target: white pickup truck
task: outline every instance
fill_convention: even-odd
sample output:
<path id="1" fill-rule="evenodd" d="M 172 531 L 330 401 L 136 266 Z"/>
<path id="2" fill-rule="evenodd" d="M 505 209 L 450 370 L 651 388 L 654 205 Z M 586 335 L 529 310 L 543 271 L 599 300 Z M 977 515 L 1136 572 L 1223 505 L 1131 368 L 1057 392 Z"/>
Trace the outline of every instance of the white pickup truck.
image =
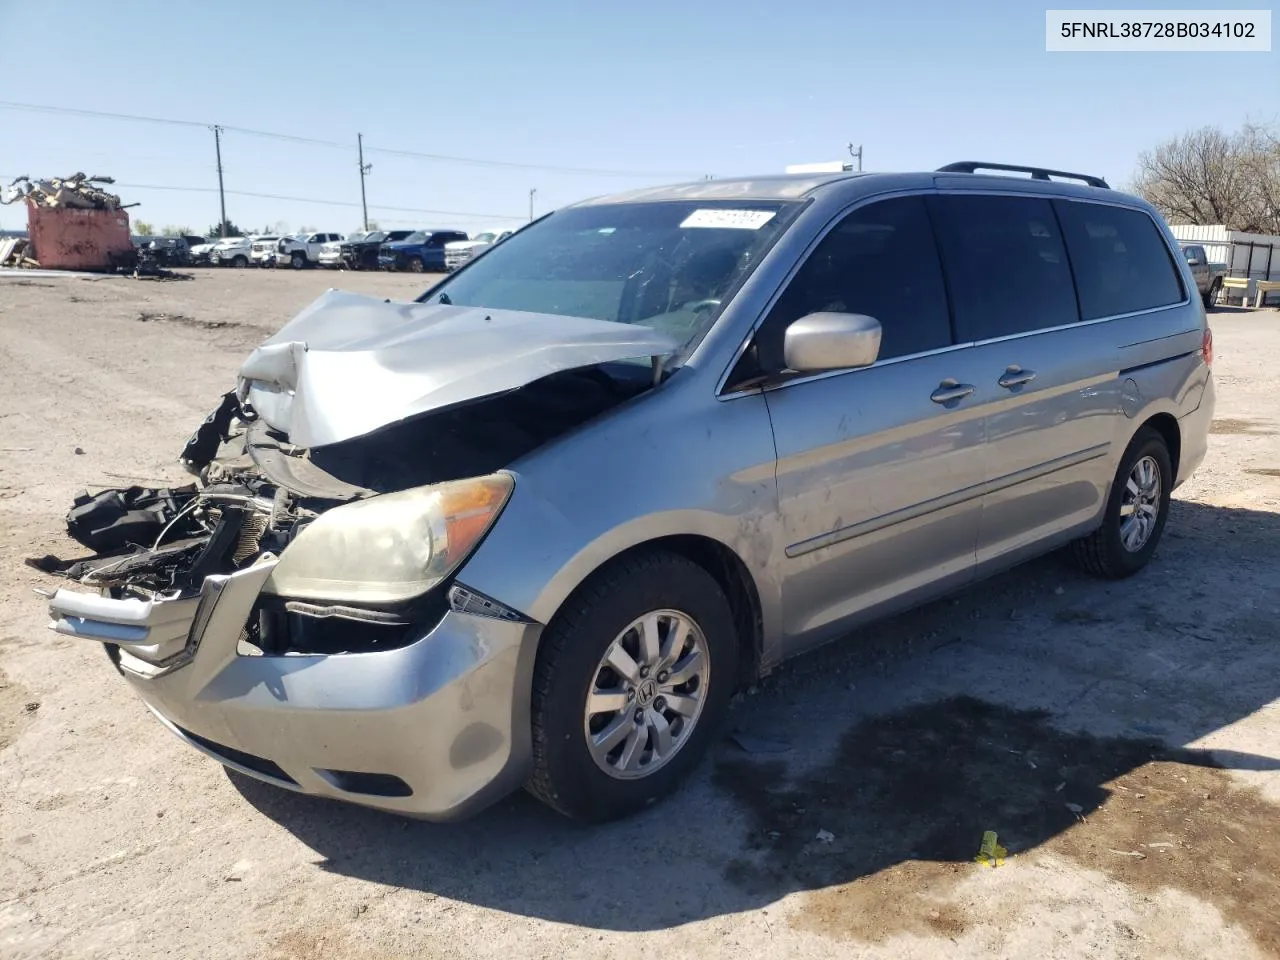
<path id="1" fill-rule="evenodd" d="M 277 245 L 275 256 L 276 266 L 289 266 L 295 269 L 302 269 L 309 266 L 317 266 L 320 262 L 320 250 L 325 244 L 343 240 L 342 234 L 334 232 L 316 232 L 285 237 L 281 238 Z"/>
<path id="2" fill-rule="evenodd" d="M 1210 263 L 1203 245 L 1183 243 L 1181 249 L 1195 279 L 1198 291 L 1206 308 L 1212 306 L 1221 290 L 1227 266 L 1221 263 Z"/>
<path id="3" fill-rule="evenodd" d="M 495 228 L 474 234 L 469 239 L 450 242 L 445 245 L 444 259 L 446 270 L 451 272 L 511 235 L 515 230 L 503 228 Z"/>

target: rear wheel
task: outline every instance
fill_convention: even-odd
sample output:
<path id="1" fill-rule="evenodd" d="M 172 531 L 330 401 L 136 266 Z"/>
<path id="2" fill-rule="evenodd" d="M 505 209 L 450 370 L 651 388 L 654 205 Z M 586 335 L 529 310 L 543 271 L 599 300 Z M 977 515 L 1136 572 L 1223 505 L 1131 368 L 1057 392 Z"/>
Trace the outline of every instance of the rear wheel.
<path id="1" fill-rule="evenodd" d="M 534 773 L 527 788 L 548 805 L 573 818 L 599 822 L 627 815 L 667 795 L 699 763 L 724 716 L 737 674 L 737 639 L 728 602 L 716 581 L 701 567 L 679 555 L 657 550 L 624 559 L 604 569 L 567 602 L 542 639 L 534 678 L 533 705 Z"/>
<path id="2" fill-rule="evenodd" d="M 1215 304 L 1221 289 L 1221 279 L 1215 279 L 1208 290 L 1202 296 L 1202 301 L 1205 308 L 1209 308 Z"/>
<path id="3" fill-rule="evenodd" d="M 1102 526 L 1092 534 L 1071 544 L 1072 557 L 1085 571 L 1104 578 L 1119 579 L 1130 576 L 1144 567 L 1156 549 L 1168 517 L 1171 491 L 1174 479 L 1171 458 L 1164 438 L 1152 427 L 1144 427 L 1134 438 L 1122 459 L 1111 489 Z"/>

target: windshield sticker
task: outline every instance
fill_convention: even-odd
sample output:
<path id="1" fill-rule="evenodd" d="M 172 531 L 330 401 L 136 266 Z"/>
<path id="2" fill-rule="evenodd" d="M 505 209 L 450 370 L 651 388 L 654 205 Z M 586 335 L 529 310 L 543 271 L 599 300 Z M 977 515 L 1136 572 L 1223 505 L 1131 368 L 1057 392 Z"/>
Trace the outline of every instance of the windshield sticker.
<path id="1" fill-rule="evenodd" d="M 758 230 L 775 216 L 775 212 L 766 210 L 704 209 L 699 209 L 694 211 L 680 224 L 681 228 L 706 228 Z"/>

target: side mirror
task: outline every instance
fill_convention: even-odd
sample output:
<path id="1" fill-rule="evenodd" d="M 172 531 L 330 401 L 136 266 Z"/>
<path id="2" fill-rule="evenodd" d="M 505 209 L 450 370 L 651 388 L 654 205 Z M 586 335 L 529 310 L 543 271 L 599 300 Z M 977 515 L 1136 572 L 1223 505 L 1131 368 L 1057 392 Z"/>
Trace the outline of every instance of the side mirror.
<path id="1" fill-rule="evenodd" d="M 1196 257 L 1190 257 L 1186 260 L 1190 266 L 1197 266 L 1202 264 L 1203 262 L 1200 258 Z"/>
<path id="2" fill-rule="evenodd" d="M 793 322 L 786 330 L 784 336 L 784 361 L 789 369 L 802 373 L 812 373 L 869 366 L 876 361 L 880 347 L 882 328 L 876 319 L 867 315 L 829 312 L 820 312 L 807 315 Z"/>

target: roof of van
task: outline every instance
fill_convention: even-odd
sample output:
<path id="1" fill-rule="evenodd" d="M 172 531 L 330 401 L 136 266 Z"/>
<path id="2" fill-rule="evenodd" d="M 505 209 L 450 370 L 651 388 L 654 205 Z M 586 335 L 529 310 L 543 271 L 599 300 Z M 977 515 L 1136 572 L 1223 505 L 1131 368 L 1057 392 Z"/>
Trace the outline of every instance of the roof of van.
<path id="1" fill-rule="evenodd" d="M 852 181 L 875 182 L 875 186 L 899 189 L 924 189 L 947 183 L 982 184 L 997 188 L 1017 187 L 1032 192 L 1062 196 L 1107 195 L 1118 198 L 1126 195 L 1106 188 L 1058 180 L 1033 179 L 1028 176 L 951 171 L 945 169 L 937 171 L 901 172 L 843 172 L 771 175 L 695 181 L 687 183 L 645 188 L 590 199 L 576 205 L 588 205 L 653 201 L 689 200 L 700 201 L 722 200 L 767 201 L 802 199 L 830 185 Z"/>

